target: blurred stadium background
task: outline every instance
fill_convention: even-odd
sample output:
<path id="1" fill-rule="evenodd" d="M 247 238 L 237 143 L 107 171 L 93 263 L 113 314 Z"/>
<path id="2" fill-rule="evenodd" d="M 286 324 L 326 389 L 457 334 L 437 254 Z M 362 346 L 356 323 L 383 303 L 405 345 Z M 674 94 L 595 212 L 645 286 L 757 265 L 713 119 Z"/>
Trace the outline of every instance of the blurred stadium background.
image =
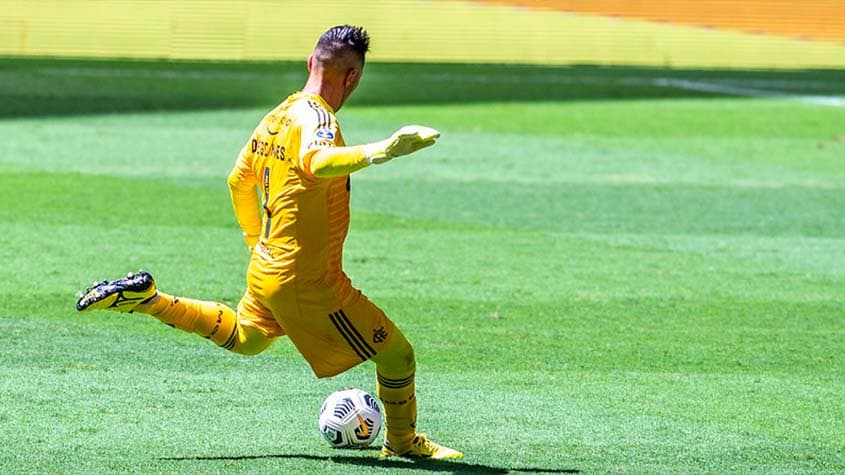
<path id="1" fill-rule="evenodd" d="M 804 0 L 798 3 L 787 0 L 525 0 L 387 0 L 360 2 L 334 1 L 189 0 L 177 1 L 135 0 L 92 1 L 88 0 L 4 0 L 0 12 L 0 55 L 114 58 L 233 60 L 299 60 L 310 52 L 315 34 L 329 25 L 347 23 L 366 25 L 376 40 L 371 57 L 373 61 L 551 64 L 631 65 L 688 68 L 837 68 L 845 66 L 845 3 L 834 0 Z"/>

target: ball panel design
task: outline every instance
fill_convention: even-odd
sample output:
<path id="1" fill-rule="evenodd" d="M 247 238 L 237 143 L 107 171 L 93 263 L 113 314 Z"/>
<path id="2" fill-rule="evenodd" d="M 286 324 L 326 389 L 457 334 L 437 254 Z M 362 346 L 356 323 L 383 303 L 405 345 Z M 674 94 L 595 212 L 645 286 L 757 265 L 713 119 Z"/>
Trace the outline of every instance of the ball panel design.
<path id="1" fill-rule="evenodd" d="M 377 400 L 371 395 L 359 389 L 352 388 L 335 392 L 328 396 L 321 406 L 319 421 L 319 429 L 322 435 L 333 448 L 361 448 L 369 446 L 376 438 L 381 429 L 382 419 L 381 410 Z"/>

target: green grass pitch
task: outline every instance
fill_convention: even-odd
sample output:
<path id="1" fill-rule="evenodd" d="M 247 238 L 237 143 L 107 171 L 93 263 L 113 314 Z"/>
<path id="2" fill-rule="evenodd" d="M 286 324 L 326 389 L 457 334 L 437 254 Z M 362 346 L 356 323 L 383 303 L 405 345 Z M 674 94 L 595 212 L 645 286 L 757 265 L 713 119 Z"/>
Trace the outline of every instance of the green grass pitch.
<path id="1" fill-rule="evenodd" d="M 417 349 L 420 430 L 466 453 L 461 462 L 439 464 L 377 460 L 375 450 L 331 451 L 316 431 L 318 406 L 327 394 L 346 385 L 374 391 L 373 365 L 365 364 L 335 379 L 317 380 L 287 340 L 254 358 L 233 355 L 142 315 L 76 314 L 75 294 L 93 281 L 144 268 L 169 292 L 235 304 L 243 290 L 247 255 L 229 205 L 225 178 L 239 149 L 263 113 L 304 82 L 304 65 L 55 61 L 0 59 L 0 470 L 4 473 L 808 473 L 845 472 L 845 136 L 845 72 L 712 72 L 611 68 L 369 64 L 358 93 L 339 115 L 347 142 L 358 143 L 382 138 L 408 122 L 440 128 L 443 137 L 436 147 L 357 174 L 352 179 L 352 221 L 344 258 L 348 273 L 404 330 Z"/>

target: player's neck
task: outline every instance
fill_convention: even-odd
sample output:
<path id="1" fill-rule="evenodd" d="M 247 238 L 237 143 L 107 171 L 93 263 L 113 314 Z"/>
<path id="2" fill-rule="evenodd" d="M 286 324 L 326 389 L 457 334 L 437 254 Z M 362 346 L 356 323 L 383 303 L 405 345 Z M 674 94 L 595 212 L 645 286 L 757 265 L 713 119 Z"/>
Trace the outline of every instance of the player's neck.
<path id="1" fill-rule="evenodd" d="M 335 112 L 339 110 L 343 99 L 343 89 L 336 86 L 333 82 L 322 80 L 323 78 L 311 75 L 308 80 L 302 91 L 320 96 Z"/>

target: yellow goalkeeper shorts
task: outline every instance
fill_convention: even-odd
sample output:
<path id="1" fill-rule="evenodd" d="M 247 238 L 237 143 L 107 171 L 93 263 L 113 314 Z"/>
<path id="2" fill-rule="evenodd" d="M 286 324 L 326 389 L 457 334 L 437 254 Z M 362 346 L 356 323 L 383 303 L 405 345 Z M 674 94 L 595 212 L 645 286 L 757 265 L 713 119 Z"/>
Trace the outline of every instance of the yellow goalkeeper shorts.
<path id="1" fill-rule="evenodd" d="M 394 325 L 384 312 L 359 291 L 354 289 L 341 292 L 340 287 L 314 281 L 302 282 L 295 279 L 282 283 L 277 272 L 271 271 L 258 257 L 251 260 L 247 281 L 248 287 L 238 306 L 238 320 L 240 325 L 255 327 L 267 337 L 287 336 L 310 365 L 316 376 L 320 378 L 337 375 L 371 358 L 387 346 L 394 331 Z"/>

